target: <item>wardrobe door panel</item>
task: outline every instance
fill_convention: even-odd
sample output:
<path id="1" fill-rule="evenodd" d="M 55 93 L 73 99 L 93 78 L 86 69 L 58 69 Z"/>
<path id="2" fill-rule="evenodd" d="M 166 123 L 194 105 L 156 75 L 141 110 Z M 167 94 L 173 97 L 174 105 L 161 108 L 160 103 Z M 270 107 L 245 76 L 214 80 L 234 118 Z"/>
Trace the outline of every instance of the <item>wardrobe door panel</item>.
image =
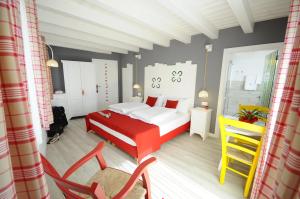
<path id="1" fill-rule="evenodd" d="M 97 97 L 97 108 L 100 110 L 106 109 L 107 108 L 106 101 L 106 94 L 105 77 L 105 69 L 104 62 L 103 62 L 100 60 L 93 60 L 94 65 L 95 63 L 96 79 L 96 83 L 98 88 Z"/>
<path id="2" fill-rule="evenodd" d="M 97 111 L 97 95 L 96 91 L 97 91 L 96 85 L 96 81 L 95 68 L 94 64 L 89 62 L 82 62 L 80 63 L 81 67 L 81 81 L 83 93 L 82 97 L 83 103 L 83 114 L 86 115 L 89 113 Z"/>
<path id="3" fill-rule="evenodd" d="M 73 61 L 63 61 L 63 65 L 65 84 L 65 88 L 67 96 L 67 99 L 71 117 L 79 116 L 83 116 L 82 99 L 82 91 L 81 78 L 81 74 L 80 63 Z"/>

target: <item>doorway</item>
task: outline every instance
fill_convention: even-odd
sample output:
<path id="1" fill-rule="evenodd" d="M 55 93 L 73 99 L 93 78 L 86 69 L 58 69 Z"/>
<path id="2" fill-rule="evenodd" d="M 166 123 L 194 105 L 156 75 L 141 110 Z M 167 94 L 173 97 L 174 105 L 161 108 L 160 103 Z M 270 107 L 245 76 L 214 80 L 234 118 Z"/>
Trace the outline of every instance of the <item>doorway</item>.
<path id="1" fill-rule="evenodd" d="M 269 107 L 271 96 L 272 95 L 274 78 L 277 65 L 278 50 L 260 50 L 258 51 L 233 53 L 232 58 L 229 62 L 227 79 L 226 80 L 226 86 L 224 100 L 224 108 L 222 112 L 223 115 L 228 115 L 233 116 L 237 114 L 239 104 L 250 105 L 256 105 L 260 106 Z"/>
<path id="2" fill-rule="evenodd" d="M 273 43 L 271 44 L 266 44 L 233 48 L 224 49 L 222 68 L 218 101 L 217 113 L 215 131 L 215 136 L 219 138 L 219 133 L 218 116 L 221 115 L 237 116 L 238 110 L 240 104 L 249 105 L 256 105 L 269 107 L 273 89 L 274 79 L 276 73 L 278 56 L 284 43 Z"/>

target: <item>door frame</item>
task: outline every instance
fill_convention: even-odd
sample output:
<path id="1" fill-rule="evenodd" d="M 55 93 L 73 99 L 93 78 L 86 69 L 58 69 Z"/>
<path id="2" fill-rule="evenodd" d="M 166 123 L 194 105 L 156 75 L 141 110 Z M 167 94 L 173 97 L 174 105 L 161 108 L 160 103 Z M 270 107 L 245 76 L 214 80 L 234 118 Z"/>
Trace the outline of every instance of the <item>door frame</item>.
<path id="1" fill-rule="evenodd" d="M 220 134 L 218 120 L 218 116 L 221 114 L 224 107 L 224 100 L 226 88 L 226 83 L 229 65 L 230 59 L 231 61 L 232 54 L 240 52 L 249 52 L 263 50 L 278 50 L 280 56 L 283 46 L 284 42 L 280 42 L 276 43 L 273 43 L 256 45 L 237 47 L 224 49 L 223 56 L 222 66 L 220 78 L 219 92 L 218 96 L 217 113 L 216 112 L 215 130 L 214 137 L 219 137 Z"/>

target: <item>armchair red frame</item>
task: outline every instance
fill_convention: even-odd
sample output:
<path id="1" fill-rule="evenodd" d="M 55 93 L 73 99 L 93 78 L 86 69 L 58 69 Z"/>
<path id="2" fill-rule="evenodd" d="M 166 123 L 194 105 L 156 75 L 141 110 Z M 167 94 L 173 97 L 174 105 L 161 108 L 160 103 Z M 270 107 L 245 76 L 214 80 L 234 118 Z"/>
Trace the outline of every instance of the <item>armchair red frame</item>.
<path id="1" fill-rule="evenodd" d="M 70 176 L 79 168 L 84 164 L 93 158 L 96 157 L 99 164 L 100 169 L 103 170 L 107 167 L 106 163 L 103 157 L 101 152 L 104 146 L 104 142 L 100 142 L 95 148 L 82 158 L 75 163 L 67 170 L 63 176 L 60 176 L 56 170 L 46 158 L 41 154 L 42 163 L 45 171 L 48 175 L 52 177 L 57 185 L 64 194 L 66 198 L 83 199 L 83 198 L 75 193 L 76 192 L 85 194 L 89 195 L 93 198 L 98 199 L 105 199 L 105 194 L 100 184 L 93 182 L 91 186 L 83 185 L 73 182 L 67 179 Z M 139 178 L 142 177 L 143 185 L 147 192 L 145 198 L 147 199 L 151 199 L 151 195 L 150 182 L 147 170 L 147 167 L 152 163 L 156 161 L 157 158 L 151 157 L 140 164 L 133 173 L 128 181 L 120 191 L 120 192 L 113 197 L 113 199 L 120 199 L 125 197 L 132 189 L 135 185 Z"/>

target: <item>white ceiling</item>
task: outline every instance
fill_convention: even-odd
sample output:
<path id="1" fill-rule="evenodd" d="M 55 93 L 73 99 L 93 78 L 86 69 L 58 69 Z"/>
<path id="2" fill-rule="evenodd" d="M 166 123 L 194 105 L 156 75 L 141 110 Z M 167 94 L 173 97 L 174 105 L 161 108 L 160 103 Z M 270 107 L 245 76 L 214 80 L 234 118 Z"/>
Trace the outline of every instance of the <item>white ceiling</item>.
<path id="1" fill-rule="evenodd" d="M 154 44 L 165 46 L 169 46 L 170 40 L 175 39 L 184 43 L 190 43 L 192 35 L 202 33 L 213 39 L 218 38 L 218 34 L 219 30 L 240 25 L 245 33 L 253 32 L 253 27 L 255 22 L 288 16 L 290 0 L 37 0 L 40 28 L 48 44 L 59 46 L 109 54 L 113 52 L 126 54 L 129 51 L 139 52 L 139 48 L 152 49 Z"/>

